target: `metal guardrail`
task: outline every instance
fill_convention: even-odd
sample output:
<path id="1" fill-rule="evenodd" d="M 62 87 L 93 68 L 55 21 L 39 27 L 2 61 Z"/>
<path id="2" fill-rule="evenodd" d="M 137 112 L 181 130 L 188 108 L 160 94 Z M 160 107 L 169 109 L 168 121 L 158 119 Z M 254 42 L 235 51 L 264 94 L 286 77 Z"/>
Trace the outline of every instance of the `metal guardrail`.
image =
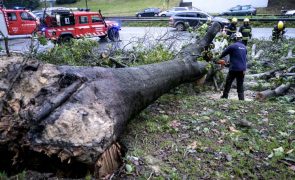
<path id="1" fill-rule="evenodd" d="M 111 20 L 115 20 L 125 22 L 129 22 L 127 21 L 134 22 L 161 22 L 169 21 L 169 17 L 142 17 L 138 18 L 133 16 L 123 16 L 121 17 L 104 17 L 107 19 Z M 267 22 L 284 21 L 295 21 L 295 17 L 293 18 L 294 17 L 290 18 L 285 17 L 281 18 L 250 18 L 249 17 L 250 21 L 259 22 Z M 243 21 L 244 18 L 238 18 L 238 21 Z"/>
<path id="2" fill-rule="evenodd" d="M 275 22 L 280 21 L 287 21 L 285 22 L 290 21 L 295 21 L 295 18 L 250 18 L 249 17 L 250 21 L 263 22 L 272 22 L 277 21 Z M 238 18 L 238 21 L 243 21 L 243 18 Z"/>
<path id="3" fill-rule="evenodd" d="M 104 17 L 107 19 L 112 20 L 116 20 L 124 22 L 125 21 L 140 22 L 148 22 L 159 21 L 157 22 L 162 21 L 167 22 L 169 21 L 169 17 L 142 17 L 138 18 L 133 16 L 126 16 L 122 17 Z"/>
<path id="4" fill-rule="evenodd" d="M 293 15 L 276 14 L 257 14 L 255 15 L 246 15 L 249 16 L 268 16 L 283 17 L 289 17 Z M 215 16 L 225 16 L 223 15 L 212 15 Z M 228 15 L 228 17 L 234 17 L 232 15 Z"/>

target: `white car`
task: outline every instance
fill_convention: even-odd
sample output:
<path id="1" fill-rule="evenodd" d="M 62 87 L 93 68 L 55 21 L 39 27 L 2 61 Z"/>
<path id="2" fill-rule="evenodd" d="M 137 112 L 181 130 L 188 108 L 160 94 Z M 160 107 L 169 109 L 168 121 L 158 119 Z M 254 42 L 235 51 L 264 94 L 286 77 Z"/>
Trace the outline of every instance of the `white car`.
<path id="1" fill-rule="evenodd" d="M 159 16 L 165 17 L 168 16 L 166 17 L 171 16 L 172 16 L 178 12 L 183 11 L 187 11 L 190 9 L 187 7 L 174 7 L 166 11 L 161 11 L 163 12 L 159 13 Z"/>
<path id="2" fill-rule="evenodd" d="M 289 10 L 284 14 L 290 16 L 295 16 L 295 10 Z"/>

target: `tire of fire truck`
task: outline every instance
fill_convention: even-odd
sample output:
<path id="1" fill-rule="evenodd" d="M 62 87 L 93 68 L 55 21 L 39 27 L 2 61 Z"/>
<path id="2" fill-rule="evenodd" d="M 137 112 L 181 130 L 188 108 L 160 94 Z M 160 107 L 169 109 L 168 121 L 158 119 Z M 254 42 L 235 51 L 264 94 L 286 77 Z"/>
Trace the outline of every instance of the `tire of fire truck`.
<path id="1" fill-rule="evenodd" d="M 108 38 L 112 41 L 119 41 L 119 37 L 120 39 L 119 34 L 119 30 L 115 28 L 110 28 L 108 31 Z"/>
<path id="2" fill-rule="evenodd" d="M 58 42 L 61 43 L 66 43 L 70 42 L 73 37 L 73 36 L 69 34 L 64 34 L 66 35 L 62 35 L 59 39 Z"/>

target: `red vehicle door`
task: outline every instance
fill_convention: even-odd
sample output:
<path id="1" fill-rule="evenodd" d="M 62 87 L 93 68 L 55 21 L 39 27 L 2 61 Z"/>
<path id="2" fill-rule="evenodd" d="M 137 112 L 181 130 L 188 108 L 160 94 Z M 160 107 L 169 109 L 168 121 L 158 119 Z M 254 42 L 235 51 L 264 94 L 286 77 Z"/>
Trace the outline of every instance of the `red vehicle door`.
<path id="1" fill-rule="evenodd" d="M 75 33 L 77 38 L 78 38 L 90 35 L 90 25 L 89 21 L 90 19 L 88 15 L 79 15 L 77 16 L 76 17 L 76 23 L 77 21 L 75 28 Z"/>
<path id="2" fill-rule="evenodd" d="M 22 34 L 31 34 L 35 31 L 37 27 L 37 23 L 36 19 L 33 15 L 26 11 L 20 11 L 22 12 L 18 12 L 20 13 L 21 23 L 21 28 Z"/>
<path id="3" fill-rule="evenodd" d="M 19 14 L 20 13 L 16 12 L 8 11 L 10 12 L 6 12 L 7 17 L 8 21 L 8 34 L 11 35 L 18 35 L 22 34 L 20 23 L 21 21 L 19 15 Z"/>
<path id="4" fill-rule="evenodd" d="M 103 22 L 102 18 L 98 15 L 94 14 L 95 15 L 91 15 L 91 22 L 92 20 L 91 28 L 91 32 L 96 36 L 98 36 L 103 37 L 107 35 L 107 28 L 106 28 L 104 23 Z"/>

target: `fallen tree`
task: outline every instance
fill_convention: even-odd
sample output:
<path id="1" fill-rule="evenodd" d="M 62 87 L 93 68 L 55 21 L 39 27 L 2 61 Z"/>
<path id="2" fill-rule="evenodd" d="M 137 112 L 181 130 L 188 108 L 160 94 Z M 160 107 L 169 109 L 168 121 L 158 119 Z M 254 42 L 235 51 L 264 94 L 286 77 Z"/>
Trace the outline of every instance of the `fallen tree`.
<path id="1" fill-rule="evenodd" d="M 1 100 L 4 105 L 0 125 L 0 155 L 4 163 L 1 163 L 0 168 L 8 170 L 25 168 L 39 169 L 42 165 L 47 170 L 53 170 L 57 173 L 57 168 L 61 168 L 71 174 L 63 174 L 67 176 L 77 176 L 76 172 L 95 172 L 98 177 L 105 175 L 117 167 L 116 162 L 119 158 L 120 146 L 116 143 L 127 122 L 163 94 L 182 83 L 194 81 L 203 77 L 209 71 L 208 63 L 195 61 L 196 57 L 201 54 L 202 50 L 209 44 L 220 30 L 220 24 L 214 23 L 206 35 L 201 41 L 186 48 L 181 54 L 171 61 L 155 64 L 126 68 L 77 67 L 71 66 L 58 66 L 29 61 L 23 67 L 20 60 L 10 60 L 2 61 L 0 65 L 0 82 L 1 86 L 0 93 Z M 20 78 L 13 86 L 10 91 L 6 91 L 14 76 L 22 71 Z M 48 168 L 48 162 L 52 167 Z"/>

